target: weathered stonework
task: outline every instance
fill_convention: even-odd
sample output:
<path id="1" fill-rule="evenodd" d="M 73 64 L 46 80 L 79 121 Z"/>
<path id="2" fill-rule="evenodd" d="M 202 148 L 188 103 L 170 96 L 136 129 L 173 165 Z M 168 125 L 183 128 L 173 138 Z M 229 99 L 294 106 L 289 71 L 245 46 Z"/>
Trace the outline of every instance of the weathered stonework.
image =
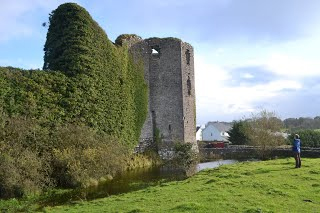
<path id="1" fill-rule="evenodd" d="M 175 38 L 151 38 L 143 40 L 135 38 L 126 42 L 135 60 L 142 60 L 144 64 L 145 80 L 148 84 L 149 90 L 148 115 L 143 127 L 140 138 L 140 144 L 137 150 L 142 152 L 146 149 L 152 147 L 156 147 L 160 153 L 164 151 L 172 150 L 174 142 L 178 142 L 193 143 L 195 148 L 197 149 L 195 134 L 195 101 L 194 66 L 194 56 L 193 47 L 189 44 Z M 160 137 L 160 142 L 154 139 Z M 155 133 L 160 133 L 157 137 Z"/>

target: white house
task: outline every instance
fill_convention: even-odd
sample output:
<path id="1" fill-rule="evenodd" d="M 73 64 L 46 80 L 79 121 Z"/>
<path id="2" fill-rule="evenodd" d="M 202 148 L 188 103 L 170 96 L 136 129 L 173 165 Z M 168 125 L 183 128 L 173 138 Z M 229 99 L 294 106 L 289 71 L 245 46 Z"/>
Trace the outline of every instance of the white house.
<path id="1" fill-rule="evenodd" d="M 197 126 L 196 129 L 196 140 L 198 141 L 202 141 L 202 130 L 206 127 L 203 125 L 199 126 Z"/>
<path id="2" fill-rule="evenodd" d="M 202 141 L 214 141 L 227 142 L 229 136 L 227 132 L 228 131 L 231 129 L 231 125 L 227 123 L 223 122 L 208 122 L 205 127 L 202 131 Z"/>

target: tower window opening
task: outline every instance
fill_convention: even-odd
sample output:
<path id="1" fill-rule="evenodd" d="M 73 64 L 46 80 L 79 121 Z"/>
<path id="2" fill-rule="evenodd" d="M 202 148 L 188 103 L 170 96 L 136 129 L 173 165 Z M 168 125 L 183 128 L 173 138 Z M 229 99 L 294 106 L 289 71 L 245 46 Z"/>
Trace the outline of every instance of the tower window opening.
<path id="1" fill-rule="evenodd" d="M 160 47 L 157 45 L 152 47 L 151 46 L 152 50 L 151 55 L 154 56 L 155 56 L 159 57 L 160 55 Z"/>
<path id="2" fill-rule="evenodd" d="M 190 97 L 191 93 L 191 83 L 190 76 L 188 76 L 187 85 L 188 94 Z"/>
<path id="3" fill-rule="evenodd" d="M 190 50 L 187 49 L 185 53 L 186 55 L 186 59 L 187 65 L 190 65 Z"/>

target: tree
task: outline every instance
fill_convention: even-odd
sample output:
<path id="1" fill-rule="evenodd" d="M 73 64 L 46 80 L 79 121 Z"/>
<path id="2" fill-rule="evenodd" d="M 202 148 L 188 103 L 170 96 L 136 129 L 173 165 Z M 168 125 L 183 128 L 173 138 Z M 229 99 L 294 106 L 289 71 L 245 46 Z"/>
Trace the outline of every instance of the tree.
<path id="1" fill-rule="evenodd" d="M 246 134 L 249 139 L 251 145 L 256 146 L 257 148 L 258 155 L 263 159 L 270 157 L 271 151 L 277 146 L 285 144 L 285 139 L 281 136 L 280 132 L 283 127 L 282 121 L 278 118 L 274 112 L 270 112 L 265 110 L 263 110 L 256 114 L 252 114 L 250 120 L 246 129 Z"/>
<path id="2" fill-rule="evenodd" d="M 294 118 L 288 118 L 284 120 L 285 127 L 292 131 L 296 131 L 304 129 L 320 129 L 320 116 L 317 116 L 313 118 L 306 117 Z"/>
<path id="3" fill-rule="evenodd" d="M 249 139 L 246 134 L 246 129 L 248 124 L 246 121 L 240 120 L 238 121 L 234 121 L 232 127 L 227 133 L 229 134 L 229 138 L 228 138 L 231 143 L 235 145 L 246 145 L 249 143 Z"/>

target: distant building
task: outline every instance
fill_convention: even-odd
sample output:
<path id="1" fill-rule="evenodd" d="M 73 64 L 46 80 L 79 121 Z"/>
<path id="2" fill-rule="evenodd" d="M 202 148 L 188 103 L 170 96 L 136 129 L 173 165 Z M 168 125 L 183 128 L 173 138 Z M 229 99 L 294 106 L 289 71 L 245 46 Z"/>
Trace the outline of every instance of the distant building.
<path id="1" fill-rule="evenodd" d="M 200 126 L 197 126 L 196 129 L 196 140 L 198 141 L 202 141 L 202 132 L 205 127 L 204 125 Z"/>
<path id="2" fill-rule="evenodd" d="M 205 127 L 202 131 L 202 141 L 206 141 L 208 142 L 212 141 L 227 142 L 228 140 L 229 134 L 226 132 L 229 131 L 231 128 L 231 124 L 230 124 L 223 122 L 208 122 Z"/>

